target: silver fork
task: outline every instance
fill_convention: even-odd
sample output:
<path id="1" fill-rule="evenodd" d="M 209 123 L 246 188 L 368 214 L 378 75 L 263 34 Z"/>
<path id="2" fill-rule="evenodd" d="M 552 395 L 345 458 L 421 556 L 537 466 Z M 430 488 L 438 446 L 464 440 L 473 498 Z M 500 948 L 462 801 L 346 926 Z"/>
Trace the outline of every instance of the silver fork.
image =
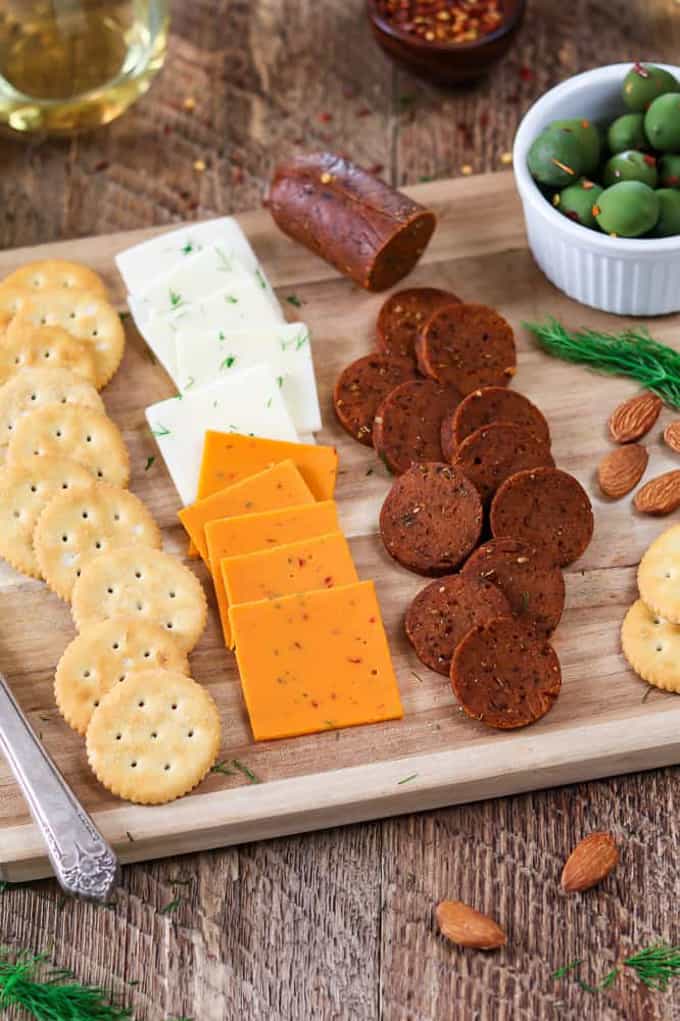
<path id="1" fill-rule="evenodd" d="M 0 673 L 0 746 L 23 793 L 35 822 L 45 841 L 48 855 L 57 879 L 64 891 L 72 895 L 99 902 L 107 902 L 120 879 L 120 870 L 117 858 L 69 787 L 41 743 L 15 699 L 4 676 Z"/>

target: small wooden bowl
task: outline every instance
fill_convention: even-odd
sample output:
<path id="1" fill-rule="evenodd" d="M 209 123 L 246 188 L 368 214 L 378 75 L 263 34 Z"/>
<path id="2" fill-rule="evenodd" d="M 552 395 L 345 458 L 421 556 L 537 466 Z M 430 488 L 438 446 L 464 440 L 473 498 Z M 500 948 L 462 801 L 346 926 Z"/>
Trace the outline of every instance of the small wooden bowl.
<path id="1" fill-rule="evenodd" d="M 455 85 L 472 81 L 482 76 L 507 53 L 522 22 L 526 6 L 526 0 L 503 0 L 502 7 L 503 20 L 495 31 L 470 42 L 449 44 L 426 41 L 401 30 L 383 18 L 378 9 L 377 0 L 367 0 L 367 14 L 375 39 L 387 55 L 416 75 L 439 85 Z"/>

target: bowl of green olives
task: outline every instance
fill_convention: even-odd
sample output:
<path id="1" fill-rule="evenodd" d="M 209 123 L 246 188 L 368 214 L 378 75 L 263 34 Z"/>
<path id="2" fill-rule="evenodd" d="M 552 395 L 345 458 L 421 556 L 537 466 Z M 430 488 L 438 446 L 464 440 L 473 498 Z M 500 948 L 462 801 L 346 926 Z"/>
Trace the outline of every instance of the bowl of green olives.
<path id="1" fill-rule="evenodd" d="M 637 63 L 610 65 L 572 77 L 544 94 L 524 116 L 515 138 L 513 159 L 516 182 L 523 207 L 528 239 L 534 258 L 547 277 L 569 296 L 586 305 L 622 315 L 660 315 L 680 310 L 680 67 Z"/>

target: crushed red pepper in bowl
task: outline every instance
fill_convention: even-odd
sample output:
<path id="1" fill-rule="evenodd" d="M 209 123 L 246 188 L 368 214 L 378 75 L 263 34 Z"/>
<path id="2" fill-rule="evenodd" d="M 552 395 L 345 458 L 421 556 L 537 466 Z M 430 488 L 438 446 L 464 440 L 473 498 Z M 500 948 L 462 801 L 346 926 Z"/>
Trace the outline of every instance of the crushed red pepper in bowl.
<path id="1" fill-rule="evenodd" d="M 366 0 L 368 19 L 375 39 L 387 55 L 417 75 L 441 85 L 453 85 L 479 78 L 507 53 L 523 20 L 527 0 Z"/>
<path id="2" fill-rule="evenodd" d="M 457 44 L 474 41 L 496 30 L 503 20 L 500 0 L 378 0 L 377 8 L 382 17 L 402 31 L 430 43 Z"/>

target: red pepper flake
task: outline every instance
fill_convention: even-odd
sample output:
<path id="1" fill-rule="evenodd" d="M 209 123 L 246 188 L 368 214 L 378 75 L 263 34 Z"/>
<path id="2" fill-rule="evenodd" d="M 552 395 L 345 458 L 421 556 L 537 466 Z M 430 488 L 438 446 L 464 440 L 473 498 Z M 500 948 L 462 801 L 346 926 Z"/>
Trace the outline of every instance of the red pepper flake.
<path id="1" fill-rule="evenodd" d="M 535 76 L 533 70 L 525 65 L 521 65 L 518 71 L 520 79 L 525 82 L 528 82 L 533 80 Z"/>
<path id="2" fill-rule="evenodd" d="M 306 562 L 307 562 L 305 558 L 299 556 L 298 561 L 298 566 L 301 568 L 305 566 Z"/>
<path id="3" fill-rule="evenodd" d="M 645 154 L 643 157 L 645 163 L 650 166 L 655 167 L 656 165 L 656 158 L 649 154 Z"/>
<path id="4" fill-rule="evenodd" d="M 385 20 L 392 23 L 400 32 L 436 45 L 442 45 L 472 42 L 496 30 L 503 20 L 500 0 L 377 0 L 378 11 Z"/>
<path id="5" fill-rule="evenodd" d="M 377 619 L 375 616 L 371 616 L 368 620 L 369 623 L 372 624 L 376 623 Z"/>
<path id="6" fill-rule="evenodd" d="M 328 123 L 332 121 L 333 115 L 329 112 L 321 112 L 318 119 L 322 123 Z"/>
<path id="7" fill-rule="evenodd" d="M 328 576 L 324 578 L 323 583 L 326 587 L 332 587 L 334 583 L 333 577 L 332 576 Z"/>
<path id="8" fill-rule="evenodd" d="M 348 662 L 349 662 L 356 665 L 362 663 L 362 658 L 360 657 L 352 658 L 354 657 L 347 657 Z"/>

